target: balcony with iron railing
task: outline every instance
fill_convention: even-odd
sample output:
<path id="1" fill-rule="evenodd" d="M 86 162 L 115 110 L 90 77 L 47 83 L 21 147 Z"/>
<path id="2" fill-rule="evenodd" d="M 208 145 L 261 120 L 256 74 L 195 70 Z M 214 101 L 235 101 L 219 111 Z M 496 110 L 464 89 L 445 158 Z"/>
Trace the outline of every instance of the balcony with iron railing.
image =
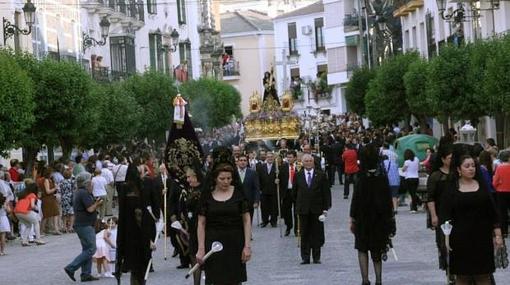
<path id="1" fill-rule="evenodd" d="M 118 71 L 112 70 L 108 67 L 96 67 L 93 69 L 88 71 L 91 73 L 92 78 L 98 82 L 102 82 L 107 83 L 105 82 L 119 81 L 127 79 L 128 77 L 132 75 L 131 73 L 123 71 Z"/>
<path id="2" fill-rule="evenodd" d="M 223 65 L 223 79 L 226 80 L 235 80 L 239 79 L 240 75 L 239 61 L 232 59 L 227 60 Z"/>
<path id="3" fill-rule="evenodd" d="M 108 15 L 109 20 L 113 23 L 117 22 L 132 23 L 135 29 L 141 28 L 143 25 L 145 15 L 144 14 L 144 2 L 141 0 L 138 1 L 134 0 L 82 0 L 81 3 L 84 8 L 89 10 L 89 12 L 93 13 L 97 13 L 101 14 Z"/>
<path id="4" fill-rule="evenodd" d="M 361 19 L 361 24 L 363 29 L 365 29 L 365 18 L 361 16 L 357 13 L 352 13 L 350 14 L 346 14 L 345 13 L 343 22 L 344 24 L 344 30 L 345 32 L 349 32 L 359 30 L 360 21 Z"/>

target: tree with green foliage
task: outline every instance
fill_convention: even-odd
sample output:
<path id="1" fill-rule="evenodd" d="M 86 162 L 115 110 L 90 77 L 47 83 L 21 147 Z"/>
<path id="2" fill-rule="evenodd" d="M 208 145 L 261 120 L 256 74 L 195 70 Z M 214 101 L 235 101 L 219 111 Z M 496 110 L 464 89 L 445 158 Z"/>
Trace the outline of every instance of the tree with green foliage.
<path id="1" fill-rule="evenodd" d="M 174 98 L 178 92 L 173 79 L 166 74 L 151 70 L 141 75 L 135 75 L 127 79 L 123 84 L 125 89 L 133 95 L 138 105 L 140 106 L 142 115 L 140 118 L 140 123 L 136 137 L 141 140 L 146 139 L 150 142 L 161 143 L 165 141 L 165 133 L 171 125 L 173 118 L 173 107 L 172 103 Z"/>
<path id="2" fill-rule="evenodd" d="M 369 82 L 374 78 L 376 73 L 374 69 L 370 69 L 366 66 L 362 67 L 354 70 L 351 78 L 346 87 L 345 94 L 346 100 L 350 111 L 354 112 L 364 117 L 366 111 L 365 108 L 365 103 L 364 99 L 368 90 Z"/>
<path id="3" fill-rule="evenodd" d="M 46 132 L 47 138 L 46 142 L 50 147 L 55 140 L 61 146 L 64 159 L 69 157 L 72 149 L 82 139 L 81 134 L 91 128 L 95 129 L 94 121 L 95 103 L 90 95 L 91 79 L 81 66 L 73 62 L 57 61 L 46 59 L 41 62 L 39 67 L 36 98 L 38 118 L 35 126 L 43 128 L 40 131 Z M 93 137 L 88 138 L 92 141 Z"/>
<path id="4" fill-rule="evenodd" d="M 410 64 L 408 70 L 404 76 L 404 84 L 406 92 L 406 99 L 410 113 L 416 117 L 420 124 L 421 129 L 425 131 L 427 117 L 431 117 L 434 116 L 432 107 L 433 105 L 426 92 L 425 83 L 427 79 L 428 67 L 428 62 L 421 58 Z"/>
<path id="5" fill-rule="evenodd" d="M 469 57 L 469 67 L 467 70 L 467 80 L 471 87 L 469 90 L 468 95 L 479 108 L 485 111 L 485 114 L 495 114 L 498 108 L 497 99 L 490 96 L 484 96 L 488 61 L 494 57 L 497 52 L 499 40 L 492 40 L 479 40 L 466 46 Z"/>
<path id="6" fill-rule="evenodd" d="M 439 55 L 430 61 L 427 84 L 426 83 L 427 95 L 431 100 L 434 112 L 443 123 L 450 117 L 454 119 L 469 119 L 476 124 L 478 118 L 488 113 L 482 106 L 478 105 L 476 97 L 481 95 L 474 93 L 473 82 L 469 82 L 468 72 L 470 67 L 469 49 L 465 47 L 445 46 L 441 48 Z"/>
<path id="7" fill-rule="evenodd" d="M 486 57 L 486 63 L 485 76 L 483 82 L 483 93 L 482 100 L 485 100 L 489 107 L 487 108 L 490 112 L 491 115 L 501 113 L 510 114 L 510 35 L 505 36 L 496 40 L 492 44 L 491 55 Z"/>
<path id="8" fill-rule="evenodd" d="M 206 129 L 223 127 L 231 122 L 233 116 L 239 118 L 242 116 L 240 107 L 241 95 L 234 87 L 227 83 L 213 79 L 203 78 L 202 79 L 189 81 L 185 83 L 181 86 L 181 93 L 186 99 L 190 101 L 190 108 L 192 115 L 192 120 L 195 125 Z"/>
<path id="9" fill-rule="evenodd" d="M 112 144 L 126 144 L 134 137 L 136 137 L 139 131 L 142 114 L 142 109 L 138 104 L 133 93 L 127 90 L 119 83 L 110 83 L 112 84 L 102 85 L 98 84 L 94 85 L 92 93 L 98 98 L 102 98 L 98 106 L 97 113 L 99 122 L 96 135 L 93 141 L 94 147 L 99 149 Z"/>
<path id="10" fill-rule="evenodd" d="M 419 58 L 418 53 L 408 53 L 396 56 L 390 59 L 377 68 L 376 74 L 374 79 L 370 81 L 368 92 L 365 98 L 365 105 L 368 118 L 377 126 L 381 126 L 394 123 L 401 120 L 408 120 L 410 117 L 410 112 L 406 97 L 406 91 L 403 78 L 410 64 Z"/>
<path id="11" fill-rule="evenodd" d="M 0 154 L 5 154 L 5 152 L 21 145 L 21 140 L 25 135 L 25 131 L 31 127 L 35 120 L 33 112 L 35 107 L 34 100 L 34 85 L 32 81 L 25 71 L 19 66 L 9 51 L 2 50 L 0 53 L 0 86 L 2 86 L 2 92 L 0 92 L 0 100 L 1 104 L 0 113 Z"/>

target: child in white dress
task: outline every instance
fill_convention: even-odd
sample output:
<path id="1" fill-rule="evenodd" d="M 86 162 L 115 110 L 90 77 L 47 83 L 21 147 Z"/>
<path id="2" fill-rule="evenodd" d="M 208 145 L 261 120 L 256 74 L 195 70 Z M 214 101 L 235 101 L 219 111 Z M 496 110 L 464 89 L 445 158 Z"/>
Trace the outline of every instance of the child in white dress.
<path id="1" fill-rule="evenodd" d="M 109 271 L 111 275 L 115 267 L 116 255 L 116 249 L 117 231 L 117 227 L 118 219 L 115 217 L 113 217 L 109 219 L 110 234 L 110 239 L 115 246 L 115 247 L 110 248 L 110 258 Z"/>
<path id="2" fill-rule="evenodd" d="M 111 250 L 116 248 L 116 232 L 117 218 L 110 218 L 107 225 L 105 229 L 96 234 L 96 252 L 93 257 L 97 264 L 97 271 L 100 277 L 107 277 L 111 278 L 115 277 L 111 274 L 109 263 L 112 262 Z M 112 236 L 112 229 L 115 229 L 115 240 Z"/>
<path id="3" fill-rule="evenodd" d="M 10 207 L 5 196 L 1 193 L 0 194 L 0 256 L 4 256 L 5 254 L 6 236 L 7 233 L 11 232 L 10 224 L 7 215 L 10 211 Z"/>

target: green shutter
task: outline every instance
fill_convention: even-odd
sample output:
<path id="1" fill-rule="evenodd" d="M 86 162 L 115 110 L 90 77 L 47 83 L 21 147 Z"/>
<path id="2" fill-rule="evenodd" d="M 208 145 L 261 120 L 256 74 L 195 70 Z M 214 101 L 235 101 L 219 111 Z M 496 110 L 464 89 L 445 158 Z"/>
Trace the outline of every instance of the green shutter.
<path id="1" fill-rule="evenodd" d="M 149 34 L 149 45 L 150 59 L 150 63 L 151 69 L 155 69 L 157 68 L 156 61 L 156 54 L 155 47 L 156 49 L 155 40 L 155 34 Z"/>
<path id="2" fill-rule="evenodd" d="M 345 38 L 346 46 L 357 46 L 358 44 L 359 36 L 357 35 L 351 35 L 353 36 L 348 36 Z"/>

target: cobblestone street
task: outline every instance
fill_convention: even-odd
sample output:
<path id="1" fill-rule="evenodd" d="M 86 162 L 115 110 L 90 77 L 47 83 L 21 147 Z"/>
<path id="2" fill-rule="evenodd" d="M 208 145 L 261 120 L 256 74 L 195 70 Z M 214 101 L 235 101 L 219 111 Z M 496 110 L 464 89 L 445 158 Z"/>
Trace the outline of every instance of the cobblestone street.
<path id="1" fill-rule="evenodd" d="M 300 265 L 299 250 L 294 236 L 280 238 L 278 228 L 254 228 L 253 258 L 248 267 L 248 284 L 259 285 L 305 285 L 344 284 L 351 285 L 361 284 L 356 252 L 353 248 L 354 241 L 352 235 L 348 230 L 348 220 L 349 200 L 342 200 L 340 186 L 335 186 L 333 192 L 333 207 L 326 222 L 326 244 L 323 250 L 321 265 Z M 418 284 L 437 285 L 444 284 L 444 275 L 437 268 L 437 259 L 433 232 L 425 228 L 425 214 L 421 212 L 417 214 L 410 214 L 407 208 L 401 207 L 397 219 L 397 234 L 394 243 L 399 260 L 397 262 L 390 253 L 388 261 L 383 264 L 383 284 L 400 285 Z M 1 284 L 72 284 L 62 269 L 79 251 L 79 242 L 75 234 L 47 237 L 48 245 L 23 249 L 18 242 L 8 244 L 7 251 L 8 255 L 0 258 L 0 268 Z M 155 272 L 150 274 L 148 284 L 193 284 L 184 278 L 186 271 L 174 269 L 178 264 L 178 258 L 163 259 L 163 243 L 160 241 L 155 261 Z M 509 284 L 510 274 L 508 270 L 496 272 L 497 284 Z M 103 279 L 93 284 L 115 284 L 114 279 Z M 127 274 L 123 279 L 124 284 L 128 284 Z M 169 242 L 169 256 L 172 250 Z"/>

